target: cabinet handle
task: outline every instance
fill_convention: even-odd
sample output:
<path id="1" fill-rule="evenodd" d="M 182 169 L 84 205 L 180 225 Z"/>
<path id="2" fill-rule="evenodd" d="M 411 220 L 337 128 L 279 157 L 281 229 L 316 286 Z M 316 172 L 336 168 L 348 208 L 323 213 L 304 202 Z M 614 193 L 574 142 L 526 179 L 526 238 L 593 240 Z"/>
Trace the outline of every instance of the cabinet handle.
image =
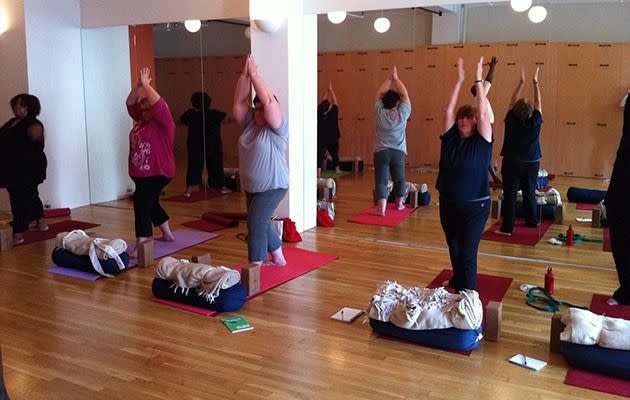
<path id="1" fill-rule="evenodd" d="M 576 125 L 576 122 L 566 122 L 566 126 L 567 125 L 573 126 Z"/>
<path id="2" fill-rule="evenodd" d="M 369 53 L 365 52 L 359 52 L 356 54 L 361 55 L 366 55 Z"/>
<path id="3" fill-rule="evenodd" d="M 346 54 L 344 53 L 335 53 L 336 56 L 343 56 Z"/>
<path id="4" fill-rule="evenodd" d="M 566 171 L 565 170 L 564 175 L 572 175 L 575 174 L 571 171 Z"/>
<path id="5" fill-rule="evenodd" d="M 427 65 L 428 68 L 436 68 L 436 65 L 430 64 L 432 65 Z"/>
<path id="6" fill-rule="evenodd" d="M 364 117 L 358 117 L 357 120 L 362 121 L 366 120 L 365 119 Z"/>
<path id="7" fill-rule="evenodd" d="M 568 47 L 580 47 L 580 44 L 575 43 L 573 44 L 568 44 Z"/>
<path id="8" fill-rule="evenodd" d="M 366 70 L 366 68 L 360 68 L 359 71 L 361 72 L 365 72 Z"/>
<path id="9" fill-rule="evenodd" d="M 597 123 L 597 126 L 600 127 L 607 127 L 607 124 L 603 123 Z"/>
<path id="10" fill-rule="evenodd" d="M 416 50 L 410 49 L 405 49 L 404 52 L 407 53 L 411 53 L 415 51 Z"/>
<path id="11" fill-rule="evenodd" d="M 535 65 L 545 65 L 545 63 L 543 62 L 536 62 Z"/>
<path id="12" fill-rule="evenodd" d="M 534 44 L 536 45 L 534 46 L 545 46 L 548 44 L 544 42 L 538 42 Z"/>
<path id="13" fill-rule="evenodd" d="M 390 51 L 380 51 L 380 54 L 389 54 L 392 52 Z"/>
<path id="14" fill-rule="evenodd" d="M 389 70 L 389 68 L 387 67 L 383 67 L 379 69 L 383 70 Z"/>
<path id="15" fill-rule="evenodd" d="M 425 118 L 425 121 L 432 121 L 435 119 L 433 118 Z"/>
<path id="16" fill-rule="evenodd" d="M 567 65 L 570 67 L 576 67 L 579 65 L 576 63 L 571 63 Z"/>
<path id="17" fill-rule="evenodd" d="M 603 67 L 609 67 L 609 64 L 601 64 L 598 66 Z"/>
<path id="18" fill-rule="evenodd" d="M 464 46 L 462 45 L 456 45 L 454 46 L 453 47 L 453 48 L 460 49 L 464 48 Z"/>
<path id="19" fill-rule="evenodd" d="M 612 45 L 610 44 L 599 44 L 598 47 L 612 47 Z"/>
<path id="20" fill-rule="evenodd" d="M 511 62 L 506 64 L 509 66 L 514 66 L 517 64 L 513 62 Z"/>
<path id="21" fill-rule="evenodd" d="M 344 69 L 336 69 L 336 72 L 344 72 Z"/>
<path id="22" fill-rule="evenodd" d="M 491 46 L 488 44 L 482 44 L 478 46 L 481 48 L 488 48 Z"/>
<path id="23" fill-rule="evenodd" d="M 409 66 L 405 67 L 406 70 L 413 70 L 413 67 Z"/>
<path id="24" fill-rule="evenodd" d="M 600 178 L 605 176 L 602 174 L 594 174 L 595 177 L 600 177 Z"/>
<path id="25" fill-rule="evenodd" d="M 428 47 L 427 50 L 436 50 L 439 48 L 435 47 Z"/>
<path id="26" fill-rule="evenodd" d="M 510 47 L 518 47 L 518 43 L 508 43 L 507 46 Z"/>
<path id="27" fill-rule="evenodd" d="M 432 165 L 432 163 L 424 163 L 423 165 L 426 167 L 431 167 Z"/>
<path id="28" fill-rule="evenodd" d="M 318 69 L 317 72 L 319 73 L 323 72 L 323 69 Z"/>

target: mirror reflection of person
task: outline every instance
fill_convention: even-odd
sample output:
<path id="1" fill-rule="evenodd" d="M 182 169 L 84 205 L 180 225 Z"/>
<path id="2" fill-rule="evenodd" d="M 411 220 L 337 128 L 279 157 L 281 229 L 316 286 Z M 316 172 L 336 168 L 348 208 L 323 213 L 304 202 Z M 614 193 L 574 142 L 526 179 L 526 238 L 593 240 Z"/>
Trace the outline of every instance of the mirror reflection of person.
<path id="1" fill-rule="evenodd" d="M 630 211 L 628 207 L 630 195 L 630 102 L 628 98 L 630 93 L 630 87 L 624 98 L 624 108 L 622 136 L 617 153 L 605 201 L 607 218 L 609 223 L 611 248 L 618 275 L 619 286 L 608 303 L 612 305 L 630 305 Z"/>
<path id="2" fill-rule="evenodd" d="M 460 291 L 467 289 L 477 290 L 477 255 L 480 242 L 490 210 L 490 196 L 488 170 L 492 156 L 492 128 L 489 117 L 482 76 L 483 68 L 483 56 L 477 65 L 476 78 L 477 92 L 479 97 L 478 110 L 468 104 L 455 111 L 460 91 L 465 79 L 464 64 L 462 58 L 458 59 L 458 79 L 452 93 L 444 115 L 444 126 L 445 132 L 441 137 L 441 150 L 437 182 L 436 186 L 440 195 L 440 220 L 448 246 L 453 272 L 451 280 L 442 284 Z"/>
<path id="3" fill-rule="evenodd" d="M 133 200 L 135 219 L 135 229 L 137 244 L 151 240 L 153 236 L 152 224 L 160 229 L 162 236 L 159 240 L 170 241 L 176 240 L 168 223 L 169 217 L 165 210 L 160 206 L 159 199 L 161 191 L 170 181 L 175 174 L 176 169 L 174 155 L 175 122 L 166 102 L 150 84 L 151 80 L 149 68 L 142 68 L 140 74 L 139 81 L 131 91 L 126 102 L 128 113 L 135 122 L 129 136 L 130 144 L 129 165 L 129 174 L 136 187 Z M 139 98 L 143 89 L 148 97 Z"/>
<path id="4" fill-rule="evenodd" d="M 318 178 L 321 174 L 321 165 L 326 156 L 327 151 L 332 158 L 333 166 L 336 174 L 340 174 L 339 147 L 340 133 L 338 120 L 339 115 L 338 101 L 330 81 L 327 91 L 318 107 L 318 123 L 317 127 L 318 155 Z"/>
<path id="5" fill-rule="evenodd" d="M 244 130 L 239 139 L 239 168 L 242 188 L 246 192 L 248 236 L 248 258 L 251 266 L 269 265 L 274 266 L 285 266 L 286 262 L 283 253 L 281 239 L 271 226 L 272 215 L 288 191 L 289 183 L 289 176 L 285 153 L 288 145 L 289 135 L 287 119 L 282 115 L 279 103 L 271 90 L 259 74 L 253 57 L 250 53 L 246 59 L 244 69 L 239 78 L 235 89 L 233 111 L 234 118 L 240 123 Z M 253 109 L 249 99 L 250 82 L 257 95 L 253 101 Z M 267 259 L 271 253 L 271 260 Z"/>
<path id="6" fill-rule="evenodd" d="M 495 233 L 508 236 L 512 234 L 514 227 L 517 192 L 521 187 L 523 195 L 523 208 L 526 226 L 536 227 L 540 221 L 537 212 L 536 190 L 538 185 L 538 173 L 542 156 L 540 141 L 540 134 L 543 121 L 542 116 L 541 95 L 538 77 L 540 68 L 537 68 L 533 78 L 534 96 L 533 105 L 528 99 L 520 97 L 525 78 L 525 71 L 522 71 L 519 83 L 512 97 L 509 110 L 505 118 L 505 136 L 501 154 L 503 158 L 501 172 L 503 180 L 504 200 L 502 226 Z"/>
<path id="7" fill-rule="evenodd" d="M 394 66 L 390 77 L 377 90 L 374 108 L 376 123 L 376 137 L 374 153 L 375 181 L 375 196 L 377 203 L 377 208 L 374 214 L 380 216 L 385 216 L 388 195 L 387 186 L 390 173 L 394 184 L 393 193 L 398 211 L 404 209 L 404 201 L 406 193 L 405 170 L 405 161 L 407 153 L 406 134 L 407 122 L 411 114 L 411 104 L 407 89 L 399 78 L 396 66 Z"/>
<path id="8" fill-rule="evenodd" d="M 190 196 L 194 186 L 200 186 L 201 191 L 203 165 L 205 160 L 208 176 L 208 187 L 219 190 L 223 193 L 232 192 L 225 187 L 225 180 L 223 164 L 223 153 L 221 133 L 221 124 L 230 120 L 225 112 L 211 108 L 211 98 L 206 92 L 196 92 L 191 95 L 191 107 L 180 118 L 181 123 L 188 127 L 187 148 L 187 155 L 186 196 Z"/>
<path id="9" fill-rule="evenodd" d="M 44 215 L 43 205 L 38 192 L 38 187 L 46 178 L 47 160 L 44 151 L 44 126 L 37 117 L 42 109 L 39 100 L 36 96 L 28 94 L 19 94 L 11 99 L 10 103 L 14 116 L 0 128 L 0 187 L 6 187 L 9 194 L 12 214 L 13 243 L 16 245 L 24 242 L 23 233 L 27 231 L 32 221 L 37 221 L 36 229 L 40 231 L 48 230 Z"/>

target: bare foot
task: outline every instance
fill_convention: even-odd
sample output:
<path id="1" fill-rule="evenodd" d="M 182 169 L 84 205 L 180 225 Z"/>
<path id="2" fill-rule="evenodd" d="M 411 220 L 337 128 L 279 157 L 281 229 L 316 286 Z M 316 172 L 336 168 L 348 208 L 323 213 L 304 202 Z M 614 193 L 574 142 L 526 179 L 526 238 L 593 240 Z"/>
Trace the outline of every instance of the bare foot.
<path id="1" fill-rule="evenodd" d="M 272 259 L 271 258 L 271 263 L 266 265 L 272 266 L 276 266 L 280 267 L 288 265 L 287 264 L 286 260 L 283 253 L 282 247 L 279 247 L 279 248 L 271 253 Z"/>
<path id="2" fill-rule="evenodd" d="M 617 306 L 620 304 L 613 298 L 611 298 L 607 300 L 607 304 L 611 306 Z"/>
<path id="3" fill-rule="evenodd" d="M 505 232 L 504 232 L 499 229 L 498 229 L 494 231 L 494 233 L 502 236 L 510 236 L 513 234 Z"/>
<path id="4" fill-rule="evenodd" d="M 42 218 L 37 221 L 36 229 L 39 231 L 48 231 L 49 229 L 49 228 L 44 218 Z"/>
<path id="5" fill-rule="evenodd" d="M 157 240 L 167 242 L 175 242 L 176 240 L 175 236 L 171 233 L 172 234 L 166 235 L 166 234 L 156 239 Z"/>
<path id="6" fill-rule="evenodd" d="M 446 280 L 442 282 L 441 285 L 442 287 L 446 287 L 444 288 L 450 287 L 450 280 Z"/>
<path id="7" fill-rule="evenodd" d="M 375 211 L 370 214 L 370 215 L 377 216 L 379 216 L 384 217 L 385 215 L 386 214 L 379 211 Z"/>
<path id="8" fill-rule="evenodd" d="M 397 208 L 400 212 L 401 211 L 405 209 L 405 205 L 403 204 L 399 204 L 398 206 L 397 204 Z"/>
<path id="9" fill-rule="evenodd" d="M 285 261 L 281 263 L 271 260 L 267 260 L 263 262 L 262 261 L 262 266 L 275 267 L 282 267 L 286 266 L 286 261 Z"/>
<path id="10" fill-rule="evenodd" d="M 22 234 L 21 233 L 19 234 L 13 234 L 13 245 L 18 245 L 24 243 L 25 240 L 24 239 Z"/>

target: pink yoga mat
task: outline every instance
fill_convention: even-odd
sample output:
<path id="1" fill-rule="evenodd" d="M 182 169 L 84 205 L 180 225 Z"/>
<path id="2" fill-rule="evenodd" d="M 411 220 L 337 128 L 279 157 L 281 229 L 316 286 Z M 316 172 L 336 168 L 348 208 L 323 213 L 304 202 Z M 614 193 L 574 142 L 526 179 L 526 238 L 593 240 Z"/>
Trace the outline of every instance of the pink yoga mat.
<path id="1" fill-rule="evenodd" d="M 157 240 L 153 240 L 153 248 L 154 258 L 157 259 L 180 251 L 220 236 L 219 234 L 199 231 L 185 230 L 180 230 L 172 231 L 176 239 L 174 242 L 168 242 Z M 137 258 L 130 258 L 129 267 L 137 265 Z"/>
<path id="2" fill-rule="evenodd" d="M 505 236 L 497 234 L 493 231 L 500 229 L 502 223 L 502 219 L 500 219 L 488 229 L 485 231 L 482 237 L 483 240 L 532 246 L 536 246 L 539 241 L 546 233 L 554 221 L 546 220 L 542 220 L 538 227 L 528 227 L 524 225 L 524 219 L 517 219 L 511 236 Z"/>
<path id="3" fill-rule="evenodd" d="M 399 211 L 393 203 L 387 203 L 386 216 L 375 216 L 370 214 L 375 212 L 377 208 L 376 206 L 372 207 L 349 220 L 349 222 L 362 224 L 382 226 L 389 227 L 393 227 L 397 226 L 413 213 L 417 208 L 413 208 L 409 206 L 405 206 L 405 209 Z"/>
<path id="4" fill-rule="evenodd" d="M 603 251 L 608 252 L 612 252 L 611 245 L 610 232 L 609 228 L 605 228 L 603 234 Z"/>
<path id="5" fill-rule="evenodd" d="M 574 368 L 570 368 L 565 379 L 565 383 L 569 385 L 621 396 L 630 397 L 630 381 L 604 375 Z M 614 318 L 621 318 L 630 320 L 630 306 L 609 306 L 606 301 L 612 297 L 608 296 L 594 294 L 592 298 L 590 309 L 593 313 L 605 315 Z"/>
<path id="6" fill-rule="evenodd" d="M 219 313 L 216 311 L 196 307 L 176 302 L 168 300 L 153 297 L 151 300 L 154 302 L 164 304 L 173 307 L 192 312 L 198 314 L 206 316 L 213 316 Z"/>
<path id="7" fill-rule="evenodd" d="M 66 276 L 89 281 L 95 281 L 101 278 L 102 276 L 96 273 L 87 272 L 74 269 L 70 268 L 57 266 L 49 269 L 48 268 L 47 272 L 58 275 Z"/>
<path id="8" fill-rule="evenodd" d="M 212 232 L 227 228 L 225 226 L 201 219 L 199 220 L 195 220 L 187 222 L 180 224 L 187 227 L 196 229 L 201 230 L 207 232 Z"/>
<path id="9" fill-rule="evenodd" d="M 597 204 L 579 203 L 577 203 L 576 206 L 576 210 L 587 211 L 591 211 L 600 206 Z"/>
<path id="10" fill-rule="evenodd" d="M 58 233 L 63 232 L 68 232 L 76 229 L 80 229 L 84 230 L 99 226 L 99 224 L 95 224 L 76 220 L 67 220 L 48 225 L 49 229 L 46 231 L 29 231 L 24 233 L 24 238 L 25 240 L 23 244 L 27 244 L 39 241 L 55 238 Z"/>
<path id="11" fill-rule="evenodd" d="M 201 191 L 192 192 L 190 196 L 179 195 L 167 197 L 162 200 L 165 201 L 169 201 L 187 203 L 192 203 L 223 196 L 224 194 L 217 190 L 209 190 L 205 192 Z"/>

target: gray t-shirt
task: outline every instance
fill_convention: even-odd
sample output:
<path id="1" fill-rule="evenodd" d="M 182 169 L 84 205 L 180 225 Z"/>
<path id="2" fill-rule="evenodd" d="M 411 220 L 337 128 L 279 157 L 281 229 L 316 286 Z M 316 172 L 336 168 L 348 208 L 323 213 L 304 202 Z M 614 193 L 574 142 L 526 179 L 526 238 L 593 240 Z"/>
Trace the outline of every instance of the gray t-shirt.
<path id="1" fill-rule="evenodd" d="M 376 139 L 374 153 L 388 149 L 394 149 L 402 151 L 407 155 L 406 132 L 407 121 L 411 113 L 411 103 L 402 100 L 397 107 L 390 110 L 384 108 L 381 99 L 375 102 L 374 108 L 376 123 Z"/>
<path id="2" fill-rule="evenodd" d="M 244 191 L 251 193 L 258 193 L 275 189 L 285 189 L 289 187 L 289 176 L 285 153 L 288 143 L 289 132 L 286 119 L 282 116 L 282 125 L 277 129 L 273 129 L 267 125 L 257 126 L 254 120 L 254 109 L 250 108 L 241 124 L 245 128 L 239 139 L 239 163 L 241 184 Z"/>

